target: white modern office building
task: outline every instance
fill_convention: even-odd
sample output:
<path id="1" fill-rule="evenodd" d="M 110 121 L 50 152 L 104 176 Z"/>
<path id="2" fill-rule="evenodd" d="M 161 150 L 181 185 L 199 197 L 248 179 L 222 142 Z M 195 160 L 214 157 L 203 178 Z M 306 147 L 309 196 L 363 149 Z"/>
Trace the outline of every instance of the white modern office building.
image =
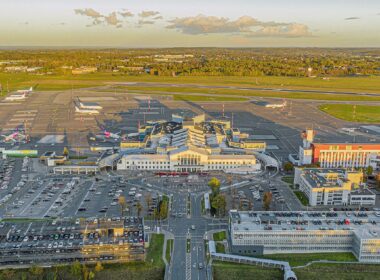
<path id="1" fill-rule="evenodd" d="M 307 168 L 295 168 L 294 186 L 296 187 L 306 195 L 309 201 L 309 206 L 326 205 L 374 205 L 376 201 L 376 194 L 367 188 L 363 180 L 363 173 L 360 171 L 350 171 L 346 169 Z"/>
<path id="2" fill-rule="evenodd" d="M 289 253 L 318 253 L 351 252 L 355 255 L 359 262 L 380 263 L 380 213 L 370 212 L 363 212 L 350 213 L 349 218 L 345 212 L 244 212 L 231 209 L 229 217 L 229 224 L 230 244 L 232 252 L 236 254 L 247 255 L 259 255 Z"/>

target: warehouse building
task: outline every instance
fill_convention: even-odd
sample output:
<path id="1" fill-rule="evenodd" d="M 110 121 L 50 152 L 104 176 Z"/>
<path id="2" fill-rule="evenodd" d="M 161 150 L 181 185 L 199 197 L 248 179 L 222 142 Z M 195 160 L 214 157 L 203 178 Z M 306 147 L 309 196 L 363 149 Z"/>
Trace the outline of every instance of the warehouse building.
<path id="1" fill-rule="evenodd" d="M 231 249 L 234 254 L 247 255 L 256 255 L 277 254 L 284 253 L 288 254 L 303 253 L 319 253 L 352 252 L 359 262 L 380 263 L 380 213 L 372 212 L 362 212 L 350 213 L 349 217 L 343 212 L 247 212 L 231 210 L 229 216 L 229 240 Z"/>

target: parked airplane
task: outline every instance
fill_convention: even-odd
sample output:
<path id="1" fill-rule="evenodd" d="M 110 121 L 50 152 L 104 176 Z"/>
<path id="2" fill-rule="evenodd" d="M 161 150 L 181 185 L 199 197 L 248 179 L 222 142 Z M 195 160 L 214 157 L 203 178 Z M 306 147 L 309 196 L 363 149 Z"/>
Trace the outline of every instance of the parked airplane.
<path id="1" fill-rule="evenodd" d="M 24 100 L 26 98 L 26 94 L 24 93 L 25 94 L 17 95 L 11 95 L 6 97 L 5 100 L 8 101 L 13 101 Z"/>
<path id="2" fill-rule="evenodd" d="M 266 104 L 265 107 L 268 108 L 282 108 L 286 106 L 287 102 L 285 100 L 283 103 L 279 104 Z"/>
<path id="3" fill-rule="evenodd" d="M 28 94 L 32 92 L 33 92 L 33 87 L 28 88 L 30 89 L 18 90 L 15 92 L 23 94 Z"/>
<path id="4" fill-rule="evenodd" d="M 92 115 L 99 114 L 99 111 L 90 109 L 82 109 L 77 106 L 75 106 L 75 112 L 83 114 L 87 114 Z"/>

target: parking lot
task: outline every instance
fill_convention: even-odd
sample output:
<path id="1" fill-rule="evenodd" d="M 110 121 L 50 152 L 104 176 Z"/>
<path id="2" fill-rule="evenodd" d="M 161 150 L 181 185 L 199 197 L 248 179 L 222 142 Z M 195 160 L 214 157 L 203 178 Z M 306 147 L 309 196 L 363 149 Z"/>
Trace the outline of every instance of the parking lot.
<path id="1" fill-rule="evenodd" d="M 135 217 L 124 218 L 117 217 L 105 219 L 82 219 L 58 220 L 39 222 L 22 223 L 0 222 L 0 263 L 3 265 L 19 263 L 50 262 L 69 262 L 75 260 L 86 261 L 128 259 L 142 260 L 144 252 L 144 231 L 142 219 Z M 120 250 L 114 250 L 117 246 Z"/>

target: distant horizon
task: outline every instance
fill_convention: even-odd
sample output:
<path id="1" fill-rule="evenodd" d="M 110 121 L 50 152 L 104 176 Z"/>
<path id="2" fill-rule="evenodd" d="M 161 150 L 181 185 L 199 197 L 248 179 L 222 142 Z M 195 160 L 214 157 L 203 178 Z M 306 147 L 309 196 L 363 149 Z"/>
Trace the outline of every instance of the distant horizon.
<path id="1" fill-rule="evenodd" d="M 380 46 L 378 47 L 349 47 L 351 46 L 343 47 L 300 47 L 296 46 L 282 47 L 260 46 L 261 47 L 228 47 L 212 46 L 206 47 L 198 46 L 180 47 L 182 46 L 162 47 L 129 47 L 95 46 L 0 46 L 0 50 L 21 50 L 44 49 L 49 49 L 53 50 L 62 49 L 99 49 L 97 50 L 106 49 L 127 49 L 125 50 L 132 49 L 139 49 L 144 50 L 144 49 L 148 50 L 153 49 L 344 49 L 346 50 L 353 49 L 380 50 Z"/>

